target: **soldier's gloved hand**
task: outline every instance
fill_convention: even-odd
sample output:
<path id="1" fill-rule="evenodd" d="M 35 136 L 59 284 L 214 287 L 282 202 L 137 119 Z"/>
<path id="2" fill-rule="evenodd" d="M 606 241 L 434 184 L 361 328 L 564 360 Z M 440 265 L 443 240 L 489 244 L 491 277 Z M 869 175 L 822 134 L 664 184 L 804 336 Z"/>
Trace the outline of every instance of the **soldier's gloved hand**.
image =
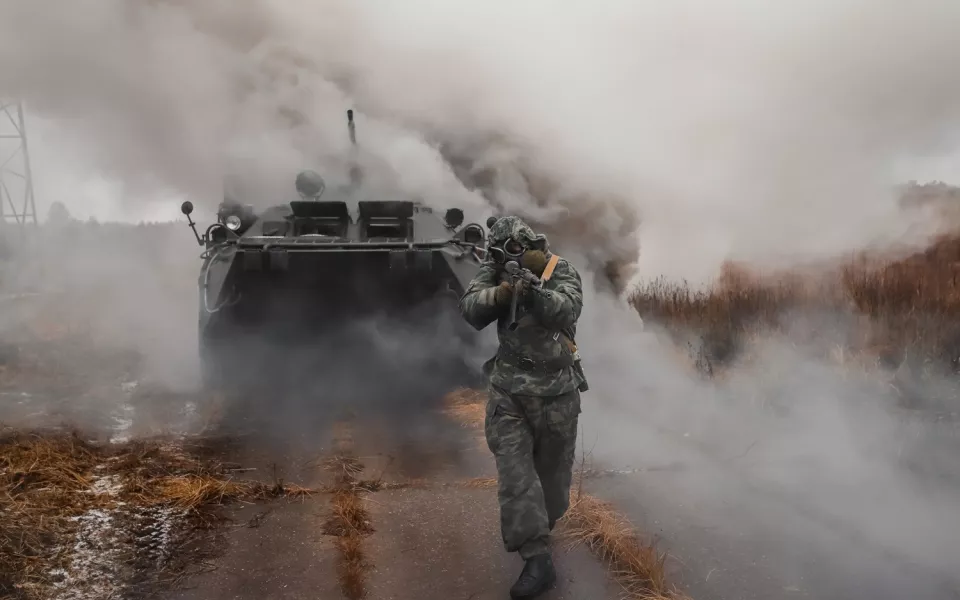
<path id="1" fill-rule="evenodd" d="M 513 291 L 511 284 L 504 280 L 496 289 L 494 293 L 494 299 L 496 304 L 502 306 L 510 305 L 512 299 Z"/>
<path id="2" fill-rule="evenodd" d="M 539 250 L 531 250 L 524 252 L 524 253 L 521 259 L 521 266 L 529 270 L 534 274 L 540 277 L 543 273 L 548 261 L 544 252 Z"/>

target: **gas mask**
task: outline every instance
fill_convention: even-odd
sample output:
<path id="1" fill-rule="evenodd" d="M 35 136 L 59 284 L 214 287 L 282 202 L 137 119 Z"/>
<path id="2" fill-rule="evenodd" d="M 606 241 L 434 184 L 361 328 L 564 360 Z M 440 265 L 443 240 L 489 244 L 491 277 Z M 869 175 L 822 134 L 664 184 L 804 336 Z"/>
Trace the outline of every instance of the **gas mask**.
<path id="1" fill-rule="evenodd" d="M 521 258 L 525 251 L 525 247 L 519 242 L 511 237 L 506 240 L 501 242 L 492 243 L 487 250 L 488 254 L 493 261 L 499 265 L 503 265 L 508 261 L 516 261 L 519 263 Z"/>
<path id="2" fill-rule="evenodd" d="M 502 267 L 512 260 L 522 265 L 521 259 L 530 249 L 546 249 L 547 242 L 545 236 L 535 234 L 532 229 L 516 216 L 505 216 L 488 221 L 489 234 L 488 239 L 487 255 L 493 263 Z"/>

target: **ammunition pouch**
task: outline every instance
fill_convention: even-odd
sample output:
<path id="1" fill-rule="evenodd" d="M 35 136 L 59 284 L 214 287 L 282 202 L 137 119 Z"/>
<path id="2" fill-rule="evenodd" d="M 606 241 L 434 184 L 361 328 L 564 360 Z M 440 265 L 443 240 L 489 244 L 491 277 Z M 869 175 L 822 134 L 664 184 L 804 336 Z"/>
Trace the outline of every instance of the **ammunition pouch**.
<path id="1" fill-rule="evenodd" d="M 581 360 L 579 354 L 578 348 L 572 336 L 566 330 L 561 332 L 565 340 L 568 348 L 571 352 L 574 360 L 574 368 L 583 380 L 578 387 L 578 391 L 585 392 L 589 390 L 589 385 L 582 367 Z"/>
<path id="2" fill-rule="evenodd" d="M 576 370 L 583 380 L 578 387 L 578 391 L 585 392 L 589 390 L 589 385 L 586 379 L 580 360 L 576 360 L 575 365 Z"/>

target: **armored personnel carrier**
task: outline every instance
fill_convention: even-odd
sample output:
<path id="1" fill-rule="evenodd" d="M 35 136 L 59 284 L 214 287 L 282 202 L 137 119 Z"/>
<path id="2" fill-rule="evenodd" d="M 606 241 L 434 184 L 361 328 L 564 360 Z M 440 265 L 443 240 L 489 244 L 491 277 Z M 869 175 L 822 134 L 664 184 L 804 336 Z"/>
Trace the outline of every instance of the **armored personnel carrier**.
<path id="1" fill-rule="evenodd" d="M 216 220 L 200 235 L 192 218 L 193 204 L 186 202 L 180 207 L 199 244 L 204 247 L 199 279 L 199 339 L 201 363 L 206 385 L 219 387 L 242 376 L 266 376 L 261 367 L 268 357 L 288 361 L 296 353 L 330 352 L 336 333 L 351 321 L 373 318 L 421 323 L 453 307 L 482 262 L 486 230 L 474 222 L 464 225 L 464 211 L 452 207 L 441 213 L 410 199 L 364 199 L 349 191 L 324 200 L 325 183 L 319 173 L 303 170 L 295 180 L 299 199 L 256 211 L 251 206 L 228 200 L 220 204 Z M 446 321 L 469 343 L 470 331 L 454 319 Z M 347 116 L 353 134 L 352 110 Z"/>

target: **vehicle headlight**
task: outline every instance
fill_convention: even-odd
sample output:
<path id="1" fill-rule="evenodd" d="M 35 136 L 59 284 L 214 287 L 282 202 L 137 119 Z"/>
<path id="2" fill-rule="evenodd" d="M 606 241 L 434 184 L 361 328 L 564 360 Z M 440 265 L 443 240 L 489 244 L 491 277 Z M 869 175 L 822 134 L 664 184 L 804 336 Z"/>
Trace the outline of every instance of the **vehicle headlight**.
<path id="1" fill-rule="evenodd" d="M 225 219 L 225 223 L 226 227 L 232 231 L 239 229 L 242 223 L 240 217 L 234 215 L 230 215 Z"/>

